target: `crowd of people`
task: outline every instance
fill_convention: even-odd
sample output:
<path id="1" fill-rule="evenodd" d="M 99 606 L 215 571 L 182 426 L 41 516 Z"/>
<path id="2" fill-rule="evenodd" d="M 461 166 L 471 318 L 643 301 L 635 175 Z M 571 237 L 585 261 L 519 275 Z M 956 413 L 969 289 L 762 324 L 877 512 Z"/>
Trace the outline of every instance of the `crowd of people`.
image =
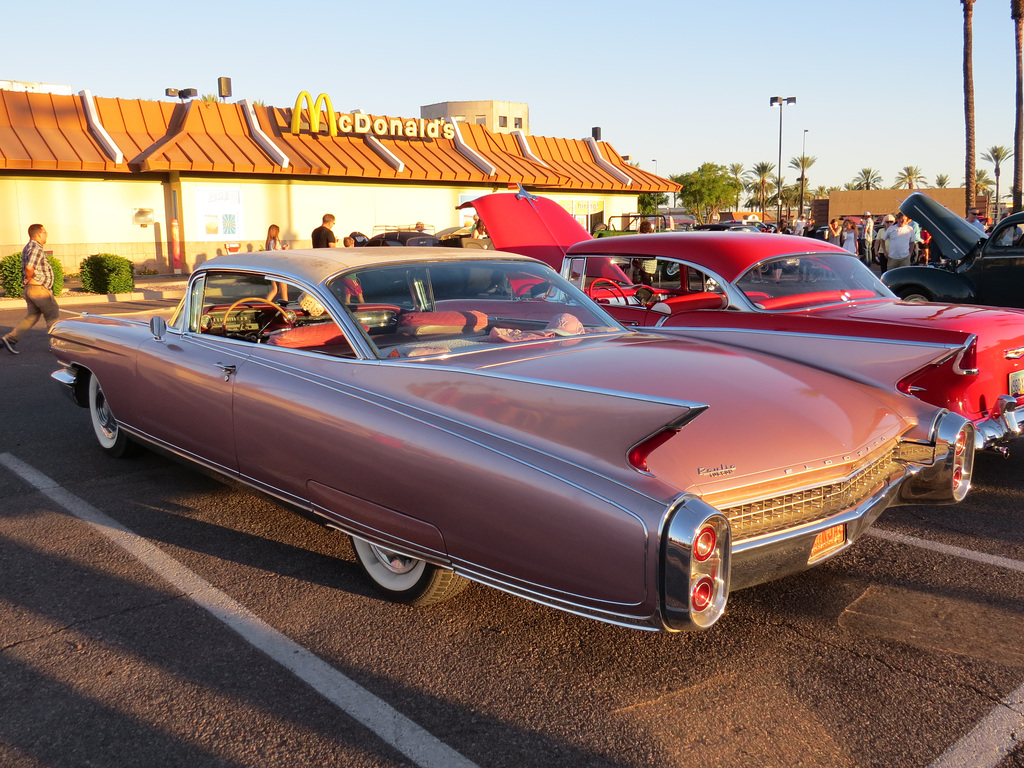
<path id="1" fill-rule="evenodd" d="M 868 266 L 877 266 L 880 274 L 900 266 L 915 264 L 938 264 L 941 260 L 941 253 L 931 247 L 931 236 L 915 222 L 901 212 L 876 218 L 868 211 L 861 216 L 849 216 L 831 219 L 827 224 L 818 225 L 802 214 L 790 222 L 783 222 L 781 233 L 819 238 L 843 248 L 857 256 Z M 980 217 L 982 212 L 973 208 L 968 212 L 967 221 L 985 232 L 985 223 Z"/>

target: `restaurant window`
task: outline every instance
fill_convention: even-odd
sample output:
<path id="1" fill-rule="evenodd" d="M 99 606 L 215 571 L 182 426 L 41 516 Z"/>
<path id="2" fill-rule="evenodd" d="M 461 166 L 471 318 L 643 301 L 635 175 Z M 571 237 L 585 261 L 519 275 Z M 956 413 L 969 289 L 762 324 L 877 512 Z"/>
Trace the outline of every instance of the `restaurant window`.
<path id="1" fill-rule="evenodd" d="M 523 122 L 521 117 L 515 117 L 514 120 L 514 128 L 517 129 L 522 129 L 523 125 Z"/>
<path id="2" fill-rule="evenodd" d="M 466 119 L 464 115 L 456 115 L 454 116 L 455 122 L 461 123 L 465 123 Z"/>
<path id="3" fill-rule="evenodd" d="M 486 125 L 486 115 L 477 115 L 475 121 L 477 125 Z"/>
<path id="4" fill-rule="evenodd" d="M 499 127 L 503 128 L 507 128 L 508 124 L 508 120 L 507 116 L 499 116 Z"/>

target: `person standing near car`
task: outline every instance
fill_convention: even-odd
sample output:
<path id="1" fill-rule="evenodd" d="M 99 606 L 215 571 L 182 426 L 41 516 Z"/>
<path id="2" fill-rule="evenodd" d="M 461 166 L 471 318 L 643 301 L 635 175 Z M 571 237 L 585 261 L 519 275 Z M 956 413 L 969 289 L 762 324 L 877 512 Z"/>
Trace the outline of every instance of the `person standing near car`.
<path id="1" fill-rule="evenodd" d="M 985 232 L 985 223 L 979 218 L 980 214 L 979 210 L 975 208 L 971 208 L 968 212 L 967 219 L 966 217 L 967 222 L 971 224 L 982 232 Z"/>
<path id="2" fill-rule="evenodd" d="M 47 232 L 43 224 L 33 224 L 28 228 L 29 240 L 22 251 L 22 278 L 28 311 L 24 319 L 9 333 L 2 337 L 3 345 L 13 354 L 19 354 L 16 346 L 21 336 L 36 324 L 40 317 L 44 318 L 48 330 L 59 318 L 59 308 L 52 292 L 54 283 L 53 270 L 43 249 L 47 241 Z"/>
<path id="3" fill-rule="evenodd" d="M 915 248 L 915 230 L 901 211 L 895 215 L 895 222 L 887 228 L 882 236 L 886 243 L 888 255 L 886 265 L 887 270 L 909 265 Z"/>
<path id="4" fill-rule="evenodd" d="M 865 212 L 860 229 L 860 253 L 865 264 L 870 267 L 872 260 L 872 248 L 874 236 L 874 222 L 871 216 L 870 212 Z"/>
<path id="5" fill-rule="evenodd" d="M 322 225 L 313 230 L 311 237 L 313 248 L 321 248 L 336 247 L 337 243 L 337 239 L 332 230 L 336 220 L 333 214 L 327 213 L 322 218 Z"/>

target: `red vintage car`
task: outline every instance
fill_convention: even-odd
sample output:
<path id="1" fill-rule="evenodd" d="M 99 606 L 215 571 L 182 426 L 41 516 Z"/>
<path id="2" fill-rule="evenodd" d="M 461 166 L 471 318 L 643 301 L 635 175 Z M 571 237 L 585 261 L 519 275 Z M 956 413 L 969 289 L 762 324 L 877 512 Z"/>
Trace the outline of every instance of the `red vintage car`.
<path id="1" fill-rule="evenodd" d="M 489 195 L 471 203 L 486 221 L 495 247 L 541 257 L 602 304 L 611 315 L 628 326 L 686 329 L 707 339 L 747 329 L 865 339 L 874 342 L 947 342 L 964 346 L 962 352 L 912 372 L 896 384 L 898 390 L 965 415 L 977 427 L 977 447 L 1002 452 L 1022 432 L 1015 410 L 1024 400 L 1024 311 L 1011 309 L 952 304 L 906 302 L 899 299 L 863 263 L 840 248 L 816 239 L 779 235 L 769 237 L 748 233 L 691 232 L 594 239 L 556 202 L 524 193 Z"/>
<path id="2" fill-rule="evenodd" d="M 170 321 L 84 315 L 54 324 L 50 343 L 61 368 L 53 375 L 86 411 L 101 448 L 118 458 L 138 444 L 156 447 L 260 490 L 350 536 L 359 565 L 380 591 L 398 601 L 423 605 L 454 595 L 470 579 L 558 608 L 625 626 L 670 631 L 708 628 L 723 614 L 730 591 L 810 568 L 849 548 L 888 505 L 959 502 L 970 488 L 975 428 L 962 416 L 898 393 L 892 384 L 907 372 L 959 351 L 945 343 L 866 347 L 860 343 L 759 332 L 757 345 L 629 331 L 549 266 L 522 256 L 491 251 L 407 247 L 334 249 L 236 254 L 206 261 L 191 276 L 185 297 Z M 833 374 L 817 361 L 826 354 L 834 357 Z"/>

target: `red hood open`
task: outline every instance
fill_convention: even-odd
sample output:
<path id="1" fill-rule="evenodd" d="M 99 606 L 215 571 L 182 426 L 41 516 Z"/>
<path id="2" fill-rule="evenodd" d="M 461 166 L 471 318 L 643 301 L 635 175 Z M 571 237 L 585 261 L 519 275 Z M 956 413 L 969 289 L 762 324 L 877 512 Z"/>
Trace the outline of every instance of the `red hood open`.
<path id="1" fill-rule="evenodd" d="M 461 206 L 474 208 L 486 224 L 488 233 L 494 245 L 498 249 L 526 255 L 541 260 L 560 272 L 565 251 L 572 245 L 591 238 L 587 230 L 556 202 L 550 199 L 535 196 L 525 192 L 515 193 L 499 193 L 483 196 Z"/>

